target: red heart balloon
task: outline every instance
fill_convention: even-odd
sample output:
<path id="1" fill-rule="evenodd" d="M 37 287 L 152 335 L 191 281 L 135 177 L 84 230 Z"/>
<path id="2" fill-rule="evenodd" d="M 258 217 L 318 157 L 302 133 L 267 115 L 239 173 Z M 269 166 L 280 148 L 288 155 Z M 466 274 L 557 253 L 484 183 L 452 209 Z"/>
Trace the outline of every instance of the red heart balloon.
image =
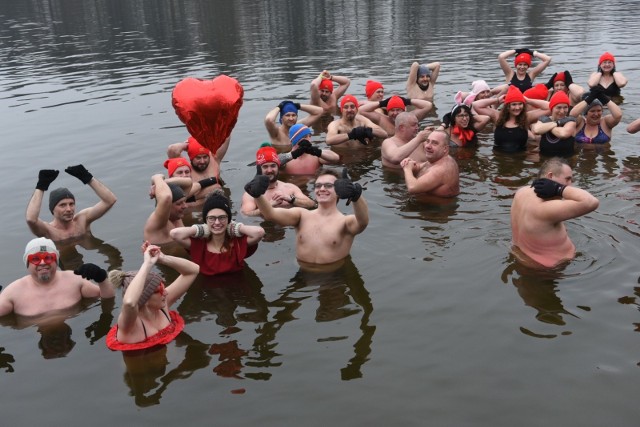
<path id="1" fill-rule="evenodd" d="M 202 80 L 194 78 L 186 78 L 177 83 L 172 93 L 172 104 L 178 117 L 186 126 L 190 134 L 201 144 L 215 153 L 222 144 L 231 133 L 237 121 L 239 110 L 243 103 L 244 90 L 237 80 L 225 75 L 221 75 L 212 80 Z"/>

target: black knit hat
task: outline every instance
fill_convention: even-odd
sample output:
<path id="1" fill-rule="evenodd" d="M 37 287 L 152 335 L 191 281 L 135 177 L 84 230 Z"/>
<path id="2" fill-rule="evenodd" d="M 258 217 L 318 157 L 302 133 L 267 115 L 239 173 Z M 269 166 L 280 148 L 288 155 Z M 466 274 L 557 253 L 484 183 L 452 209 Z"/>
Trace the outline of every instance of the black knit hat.
<path id="1" fill-rule="evenodd" d="M 213 209 L 221 209 L 225 211 L 228 217 L 229 222 L 231 221 L 232 217 L 229 199 L 224 195 L 224 192 L 220 189 L 215 189 L 206 199 L 203 206 L 202 214 L 203 222 L 206 222 L 206 217 L 209 211 Z"/>

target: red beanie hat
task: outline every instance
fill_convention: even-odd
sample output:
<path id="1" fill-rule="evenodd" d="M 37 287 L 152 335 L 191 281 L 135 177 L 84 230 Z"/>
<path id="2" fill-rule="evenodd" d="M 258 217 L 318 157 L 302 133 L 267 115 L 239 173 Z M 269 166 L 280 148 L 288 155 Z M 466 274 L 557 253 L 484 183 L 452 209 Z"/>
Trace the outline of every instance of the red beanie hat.
<path id="1" fill-rule="evenodd" d="M 556 106 L 560 104 L 565 104 L 570 105 L 570 101 L 568 97 L 564 91 L 560 91 L 554 93 L 549 102 L 549 109 L 552 110 Z"/>
<path id="2" fill-rule="evenodd" d="M 354 103 L 356 108 L 360 107 L 358 101 L 356 97 L 352 95 L 346 95 L 341 99 L 340 108 L 343 109 L 345 104 L 349 102 L 350 102 Z"/>
<path id="3" fill-rule="evenodd" d="M 187 148 L 189 158 L 192 160 L 198 155 L 205 154 L 209 155 L 211 153 L 210 150 L 201 145 L 195 138 L 189 136 L 188 141 L 188 150 Z"/>
<path id="4" fill-rule="evenodd" d="M 270 143 L 266 142 L 260 145 L 260 147 L 256 154 L 256 164 L 261 165 L 267 163 L 276 163 L 279 167 L 281 163 L 276 150 Z"/>
<path id="5" fill-rule="evenodd" d="M 514 64 L 516 67 L 519 63 L 524 62 L 530 67 L 532 62 L 531 55 L 527 53 L 522 53 L 518 55 L 517 55 L 514 60 Z"/>
<path id="6" fill-rule="evenodd" d="M 177 168 L 184 166 L 187 166 L 191 171 L 191 165 L 182 157 L 178 157 L 176 158 L 172 158 L 165 160 L 164 165 L 164 167 L 168 169 L 168 173 L 169 177 L 173 176 Z"/>
<path id="7" fill-rule="evenodd" d="M 323 79 L 320 84 L 319 87 L 319 89 L 324 89 L 330 91 L 328 92 L 333 92 L 334 88 L 333 83 L 331 80 L 327 79 Z"/>
<path id="8" fill-rule="evenodd" d="M 517 102 L 524 103 L 525 99 L 521 91 L 516 86 L 512 85 L 510 85 L 508 89 L 508 91 L 505 97 L 504 102 L 506 104 Z"/>
<path id="9" fill-rule="evenodd" d="M 548 89 L 545 84 L 538 84 L 533 87 L 525 91 L 523 94 L 526 98 L 544 100 L 546 100 L 548 93 Z"/>
<path id="10" fill-rule="evenodd" d="M 403 100 L 398 96 L 392 96 L 389 100 L 387 106 L 387 111 L 389 111 L 395 108 L 399 108 L 403 110 L 404 111 L 406 111 L 406 107 Z"/>
<path id="11" fill-rule="evenodd" d="M 382 88 L 383 90 L 383 85 L 379 82 L 371 80 L 367 80 L 365 88 L 365 91 L 367 98 L 370 98 L 377 90 Z"/>
<path id="12" fill-rule="evenodd" d="M 611 53 L 607 52 L 604 52 L 599 59 L 598 65 L 599 65 L 604 61 L 608 60 L 614 62 L 615 64 L 615 59 L 613 55 Z"/>

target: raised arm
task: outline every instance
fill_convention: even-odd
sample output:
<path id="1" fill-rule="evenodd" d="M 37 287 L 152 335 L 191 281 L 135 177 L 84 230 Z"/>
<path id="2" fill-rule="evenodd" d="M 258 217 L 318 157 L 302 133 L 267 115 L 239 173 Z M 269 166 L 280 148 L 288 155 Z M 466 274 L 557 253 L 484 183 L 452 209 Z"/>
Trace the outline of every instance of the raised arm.
<path id="1" fill-rule="evenodd" d="M 145 224 L 144 231 L 145 236 L 150 233 L 154 233 L 164 228 L 169 220 L 172 202 L 172 194 L 171 190 L 164 180 L 164 176 L 161 174 L 157 174 L 152 177 L 152 185 L 154 186 L 155 190 L 156 207 Z"/>
<path id="2" fill-rule="evenodd" d="M 530 208 L 535 210 L 532 213 L 541 220 L 553 223 L 557 223 L 584 215 L 595 210 L 599 205 L 598 199 L 585 190 L 572 186 L 564 186 L 556 182 L 549 179 L 544 178 L 534 181 L 533 185 L 536 193 L 540 198 L 545 199 L 545 202 L 533 205 Z"/>
<path id="3" fill-rule="evenodd" d="M 92 298 L 96 297 L 107 298 L 113 298 L 115 295 L 115 290 L 112 284 L 107 278 L 107 271 L 92 263 L 85 263 L 73 272 L 74 274 L 82 277 L 83 278 L 75 277 L 81 281 L 81 293 L 84 298 Z M 93 280 L 98 286 L 95 285 L 88 280 Z"/>
<path id="4" fill-rule="evenodd" d="M 276 208 L 272 207 L 270 202 L 264 197 L 264 195 L 269 185 L 269 177 L 262 175 L 256 175 L 252 180 L 245 185 L 245 190 L 247 194 L 255 199 L 255 202 L 260 212 L 265 219 L 275 222 L 280 225 L 287 226 L 297 226 L 300 220 L 302 210 L 295 208 L 286 209 L 284 208 Z"/>
<path id="5" fill-rule="evenodd" d="M 178 243 L 178 244 L 186 249 L 190 249 L 191 243 L 191 238 L 196 236 L 199 232 L 199 227 L 201 227 L 204 233 L 204 237 L 208 237 L 210 233 L 209 228 L 207 224 L 193 224 L 192 226 L 178 227 L 172 229 L 169 233 L 172 239 Z"/>
<path id="6" fill-rule="evenodd" d="M 507 57 L 508 58 L 516 53 L 515 49 L 510 49 L 499 54 L 498 57 L 499 64 L 505 76 L 506 81 L 509 82 L 511 79 L 514 73 L 513 69 L 510 66 L 507 61 Z"/>
<path id="7" fill-rule="evenodd" d="M 410 104 L 415 108 L 410 112 L 415 115 L 419 121 L 425 118 L 430 110 L 432 109 L 433 105 L 430 101 L 419 99 L 410 99 Z"/>
<path id="8" fill-rule="evenodd" d="M 640 118 L 636 119 L 627 126 L 627 132 L 631 134 L 634 134 L 640 131 Z"/>
<path id="9" fill-rule="evenodd" d="M 499 105 L 499 98 L 491 97 L 480 100 L 475 101 L 472 103 L 472 107 L 478 114 L 489 117 L 495 124 L 499 116 L 499 113 L 497 109 L 491 108 L 491 105 Z"/>
<path id="10" fill-rule="evenodd" d="M 231 222 L 229 227 L 237 227 L 239 234 L 247 236 L 247 244 L 250 246 L 256 245 L 258 243 L 262 240 L 265 234 L 265 230 L 261 227 L 257 226 L 246 225 L 242 223 Z"/>
<path id="11" fill-rule="evenodd" d="M 430 83 L 435 84 L 438 78 L 441 66 L 442 65 L 438 62 L 431 62 L 433 63 L 428 63 L 427 66 L 431 71 L 432 73 L 430 79 Z"/>
<path id="12" fill-rule="evenodd" d="M 26 222 L 32 233 L 39 237 L 50 237 L 49 234 L 47 224 L 39 218 L 42 201 L 45 191 L 47 191 L 51 183 L 57 178 L 59 171 L 55 170 L 44 169 L 39 171 L 39 175 L 35 190 L 28 204 L 26 214 Z"/>
<path id="13" fill-rule="evenodd" d="M 276 139 L 278 136 L 279 129 L 277 125 L 276 126 L 276 121 L 280 112 L 280 107 L 276 105 L 276 107 L 269 111 L 265 117 L 264 122 L 266 128 L 271 138 Z"/>
<path id="14" fill-rule="evenodd" d="M 175 144 L 170 144 L 167 149 L 167 157 L 170 158 L 176 158 L 181 156 L 183 151 L 188 151 L 188 141 L 183 141 L 185 142 L 173 143 Z"/>
<path id="15" fill-rule="evenodd" d="M 322 107 L 316 105 L 306 104 L 300 104 L 300 110 L 308 113 L 308 116 L 298 120 L 298 122 L 306 125 L 311 126 L 318 121 L 321 117 L 324 111 Z"/>
<path id="16" fill-rule="evenodd" d="M 551 57 L 538 51 L 533 51 L 533 57 L 539 58 L 541 62 L 537 65 L 528 71 L 531 78 L 533 80 L 548 67 L 551 62 Z"/>
<path id="17" fill-rule="evenodd" d="M 344 76 L 342 76 L 330 75 L 330 79 L 335 82 L 339 85 L 334 91 L 335 98 L 338 99 L 344 95 L 350 85 L 350 79 Z"/>
<path id="18" fill-rule="evenodd" d="M 199 272 L 199 266 L 195 263 L 187 259 L 163 254 L 158 247 L 159 254 L 158 259 L 158 263 L 162 264 L 177 271 L 180 275 L 168 286 L 166 287 L 167 295 L 166 300 L 167 306 L 171 307 L 178 299 L 182 297 L 193 283 Z"/>

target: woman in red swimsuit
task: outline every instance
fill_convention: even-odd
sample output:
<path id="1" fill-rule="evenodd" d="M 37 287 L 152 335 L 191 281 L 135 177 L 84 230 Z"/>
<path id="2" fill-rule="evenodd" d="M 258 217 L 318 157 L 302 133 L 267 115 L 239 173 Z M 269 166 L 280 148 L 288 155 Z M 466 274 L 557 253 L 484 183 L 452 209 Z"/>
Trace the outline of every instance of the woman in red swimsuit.
<path id="1" fill-rule="evenodd" d="M 124 292 L 121 311 L 118 317 L 117 324 L 112 327 L 107 336 L 107 346 L 113 350 L 141 350 L 168 343 L 178 335 L 184 327 L 184 321 L 176 311 L 169 311 L 169 307 L 185 294 L 195 279 L 199 270 L 198 265 L 186 259 L 163 254 L 159 247 L 145 242 L 142 247 L 144 254 L 144 260 L 138 272 L 123 272 L 115 269 L 109 273 L 109 278 L 116 287 L 122 286 Z M 151 271 L 156 262 L 177 270 L 181 274 L 170 285 L 166 286 L 162 277 L 157 273 Z"/>

